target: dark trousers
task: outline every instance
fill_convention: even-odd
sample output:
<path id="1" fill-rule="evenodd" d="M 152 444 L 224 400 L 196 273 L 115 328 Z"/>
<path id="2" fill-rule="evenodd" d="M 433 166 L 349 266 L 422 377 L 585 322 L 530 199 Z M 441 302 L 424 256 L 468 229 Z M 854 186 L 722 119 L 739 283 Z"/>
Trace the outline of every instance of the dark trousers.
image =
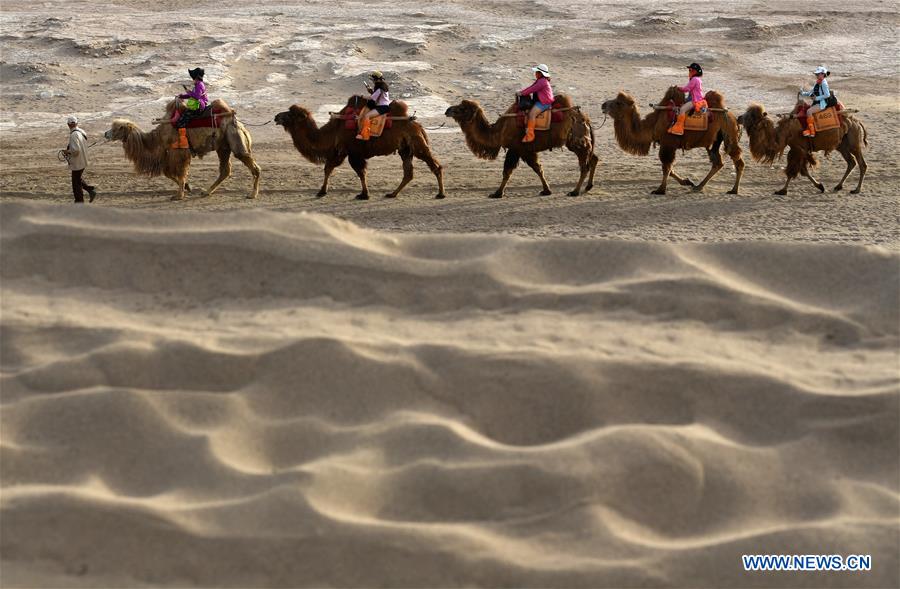
<path id="1" fill-rule="evenodd" d="M 90 186 L 83 180 L 82 176 L 84 172 L 84 168 L 80 170 L 74 170 L 71 172 L 73 193 L 74 194 L 75 202 L 84 202 L 84 190 L 93 190 L 94 186 Z"/>

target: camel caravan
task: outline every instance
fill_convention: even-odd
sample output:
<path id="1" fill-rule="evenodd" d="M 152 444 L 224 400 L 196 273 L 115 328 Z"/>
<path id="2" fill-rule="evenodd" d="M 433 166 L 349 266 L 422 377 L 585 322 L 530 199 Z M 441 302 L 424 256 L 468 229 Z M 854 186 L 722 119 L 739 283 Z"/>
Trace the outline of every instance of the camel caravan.
<path id="1" fill-rule="evenodd" d="M 628 154 L 646 156 L 656 146 L 661 165 L 662 181 L 652 194 L 666 195 L 668 179 L 701 192 L 724 166 L 722 152 L 731 159 L 736 174 L 729 194 L 738 195 L 745 165 L 740 144 L 743 129 L 748 133 L 750 153 L 754 161 L 771 165 L 787 151 L 786 182 L 775 194 L 786 195 L 791 180 L 802 173 L 823 193 L 826 187 L 810 174 L 817 164 L 814 153 L 838 151 L 847 163 L 846 171 L 834 190 L 839 191 L 852 171 L 859 166 L 859 181 L 852 194 L 861 192 L 867 167 L 863 152 L 868 143 L 866 127 L 835 98 L 826 81 L 830 73 L 823 65 L 815 69 L 816 82 L 810 90 L 801 89 L 793 111 L 771 117 L 761 105 L 752 104 L 740 117 L 730 113 L 720 92 L 702 90 L 703 67 L 696 63 L 688 65 L 688 84 L 670 86 L 659 103 L 651 103 L 649 113 L 642 116 L 634 98 L 623 92 L 601 104 L 601 113 L 612 119 L 615 142 Z M 432 152 L 426 129 L 411 115 L 405 102 L 390 99 L 390 89 L 381 71 L 370 74 L 372 85 L 366 84 L 366 95 L 352 95 L 340 111 L 329 113 L 329 120 L 319 126 L 309 109 L 297 104 L 275 115 L 273 122 L 285 130 L 299 154 L 311 163 L 323 165 L 324 178 L 316 197 L 326 196 L 330 175 L 346 160 L 359 177 L 361 188 L 355 199 L 370 199 L 365 170 L 369 158 L 399 154 L 404 174 L 398 186 L 383 197 L 396 198 L 413 179 L 413 158 L 423 161 L 434 175 L 438 186 L 434 199 L 445 199 L 443 168 Z M 523 161 L 538 175 L 544 196 L 552 193 L 539 160 L 540 152 L 564 147 L 577 156 L 579 173 L 570 197 L 592 190 L 597 163 L 595 129 L 589 116 L 567 95 L 553 93 L 548 65 L 540 64 L 532 69 L 535 82 L 517 92 L 513 103 L 491 123 L 480 104 L 467 99 L 447 109 L 444 114 L 459 125 L 467 147 L 477 159 L 494 160 L 505 150 L 501 182 L 490 198 L 501 198 L 519 161 Z M 251 135 L 236 113 L 221 99 L 209 101 L 202 68 L 188 70 L 194 85 L 166 105 L 164 116 L 154 121 L 155 128 L 145 132 L 133 122 L 116 119 L 104 136 L 110 141 L 121 141 L 125 155 L 140 175 L 169 177 L 178 186 L 173 200 L 181 200 L 192 190 L 187 177 L 192 159 L 215 151 L 219 161 L 219 176 L 202 195 L 211 195 L 232 174 L 231 156 L 246 165 L 254 180 L 247 198 L 256 199 L 259 193 L 260 169 L 253 158 Z M 698 184 L 675 171 L 676 152 L 704 148 L 710 160 L 710 170 Z"/>

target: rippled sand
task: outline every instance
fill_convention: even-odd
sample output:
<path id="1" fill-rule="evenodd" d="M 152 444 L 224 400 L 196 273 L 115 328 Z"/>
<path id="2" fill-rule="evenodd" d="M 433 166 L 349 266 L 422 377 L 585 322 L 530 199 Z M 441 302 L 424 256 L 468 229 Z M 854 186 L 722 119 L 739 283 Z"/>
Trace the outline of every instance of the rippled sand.
<path id="1" fill-rule="evenodd" d="M 898 253 L 858 246 L 749 243 L 698 245 L 481 236 L 383 234 L 323 216 L 266 212 L 205 214 L 99 210 L 2 203 L 2 548 L 4 585 L 173 586 L 888 586 L 896 584 L 898 561 Z M 743 553 L 873 554 L 871 573 L 744 573 L 739 560 Z"/>

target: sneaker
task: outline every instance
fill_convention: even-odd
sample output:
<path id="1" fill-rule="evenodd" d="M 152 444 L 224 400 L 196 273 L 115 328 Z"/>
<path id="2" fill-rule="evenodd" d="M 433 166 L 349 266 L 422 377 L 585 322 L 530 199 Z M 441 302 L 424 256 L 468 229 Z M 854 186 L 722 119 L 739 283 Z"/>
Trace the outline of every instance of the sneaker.
<path id="1" fill-rule="evenodd" d="M 95 199 L 97 195 L 97 192 L 95 188 L 92 187 L 87 189 L 87 191 L 89 195 L 89 201 L 90 203 L 94 202 Z"/>

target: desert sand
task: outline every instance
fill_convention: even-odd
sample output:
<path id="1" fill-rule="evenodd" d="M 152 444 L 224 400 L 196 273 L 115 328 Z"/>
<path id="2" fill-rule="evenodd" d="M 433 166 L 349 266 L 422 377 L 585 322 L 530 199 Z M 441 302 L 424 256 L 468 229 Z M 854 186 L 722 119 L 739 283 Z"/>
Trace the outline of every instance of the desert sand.
<path id="1" fill-rule="evenodd" d="M 897 13 L 893 2 L 633 2 L 309 2 L 218 4 L 70 2 L 7 1 L 0 10 L 0 586 L 9 587 L 892 587 L 900 585 L 900 180 L 897 171 Z M 736 113 L 755 100 L 781 113 L 821 60 L 835 73 L 829 83 L 869 128 L 869 172 L 862 195 L 831 192 L 845 166 L 834 153 L 815 172 L 830 188 L 823 195 L 801 178 L 780 198 L 781 169 L 748 161 L 740 196 L 730 196 L 730 165 L 700 195 L 674 185 L 666 197 L 648 195 L 660 180 L 658 160 L 620 153 L 598 105 L 622 89 L 634 94 L 645 111 L 693 60 L 705 63 L 705 87 L 720 89 Z M 234 105 L 254 136 L 254 156 L 263 170 L 260 199 L 247 201 L 251 178 L 241 165 L 217 194 L 173 203 L 171 181 L 136 176 L 115 143 L 94 146 L 88 176 L 102 192 L 94 205 L 72 206 L 67 171 L 54 155 L 66 142 L 65 115 L 77 113 L 93 142 L 120 116 L 146 128 L 198 63 L 206 68 L 211 92 Z M 301 159 L 283 130 L 266 121 L 296 102 L 325 118 L 377 67 L 424 124 L 445 171 L 448 199 L 433 201 L 435 182 L 424 165 L 398 200 L 355 202 L 358 180 L 346 165 L 335 174 L 329 196 L 316 200 L 322 169 Z M 540 198 L 537 177 L 520 165 L 502 201 L 485 198 L 499 184 L 502 161 L 477 161 L 443 111 L 462 97 L 476 98 L 494 115 L 502 111 L 538 61 L 550 64 L 558 90 L 572 94 L 594 121 L 600 162 L 595 189 L 577 198 L 565 197 L 578 175 L 573 155 L 555 150 L 542 159 L 555 195 Z M 742 554 L 871 554 L 868 572 L 745 572 Z M 369 186 L 375 196 L 400 182 L 399 157 L 371 160 Z M 698 179 L 709 169 L 705 153 L 679 154 L 678 170 Z M 190 182 L 203 189 L 216 177 L 214 157 L 193 164 Z"/>

